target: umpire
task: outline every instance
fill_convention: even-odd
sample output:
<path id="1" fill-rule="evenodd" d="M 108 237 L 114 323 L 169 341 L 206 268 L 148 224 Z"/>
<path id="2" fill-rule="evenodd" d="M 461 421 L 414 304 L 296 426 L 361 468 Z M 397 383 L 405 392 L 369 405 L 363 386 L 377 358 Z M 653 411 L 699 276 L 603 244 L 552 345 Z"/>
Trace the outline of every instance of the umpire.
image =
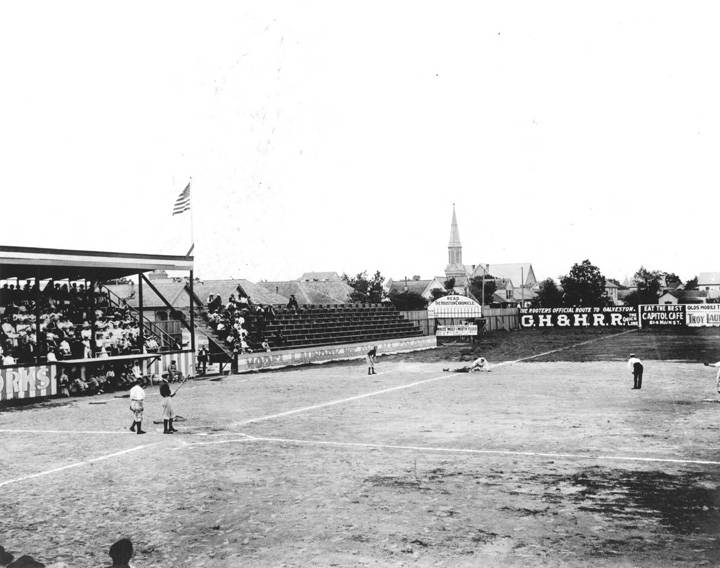
<path id="1" fill-rule="evenodd" d="M 641 360 L 635 356 L 632 352 L 628 361 L 628 368 L 632 371 L 634 384 L 633 389 L 641 389 L 642 385 L 643 370 L 643 366 Z"/>

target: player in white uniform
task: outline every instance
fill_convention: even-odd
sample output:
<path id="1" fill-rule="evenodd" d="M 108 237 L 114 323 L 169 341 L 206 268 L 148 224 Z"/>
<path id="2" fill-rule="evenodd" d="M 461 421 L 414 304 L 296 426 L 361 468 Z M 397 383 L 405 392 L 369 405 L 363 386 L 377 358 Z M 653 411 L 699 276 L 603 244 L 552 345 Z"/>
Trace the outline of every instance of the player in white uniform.
<path id="1" fill-rule="evenodd" d="M 468 366 L 463 367 L 451 370 L 453 372 L 476 372 L 485 371 L 490 372 L 489 363 L 483 356 L 477 358 Z M 442 370 L 445 371 L 450 371 L 449 367 Z"/>

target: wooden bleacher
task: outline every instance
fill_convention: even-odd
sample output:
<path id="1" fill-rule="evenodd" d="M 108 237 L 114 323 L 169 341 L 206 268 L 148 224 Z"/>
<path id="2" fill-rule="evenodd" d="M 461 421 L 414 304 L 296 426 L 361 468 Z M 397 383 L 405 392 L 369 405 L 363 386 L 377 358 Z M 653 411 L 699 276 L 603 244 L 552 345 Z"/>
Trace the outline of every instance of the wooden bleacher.
<path id="1" fill-rule="evenodd" d="M 348 343 L 367 342 L 422 335 L 421 329 L 403 317 L 394 306 L 383 304 L 342 304 L 324 306 L 308 305 L 302 306 L 296 312 L 285 309 L 279 310 L 275 319 L 266 326 L 265 334 L 272 349 L 276 350 Z M 280 344 L 277 340 L 277 331 L 282 333 L 284 340 Z"/>

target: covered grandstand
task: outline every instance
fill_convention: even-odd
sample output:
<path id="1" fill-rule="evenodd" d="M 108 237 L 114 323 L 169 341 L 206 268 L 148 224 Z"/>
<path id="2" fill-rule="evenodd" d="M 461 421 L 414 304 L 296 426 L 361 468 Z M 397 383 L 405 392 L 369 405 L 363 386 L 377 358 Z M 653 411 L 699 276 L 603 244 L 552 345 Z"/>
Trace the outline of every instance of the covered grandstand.
<path id="1" fill-rule="evenodd" d="M 0 376 L 0 400 L 50 396 L 58 393 L 57 374 L 75 376 L 84 379 L 100 366 L 104 369 L 117 369 L 118 375 L 125 366 L 137 362 L 142 368 L 143 374 L 161 376 L 173 362 L 185 376 L 194 374 L 194 358 L 195 340 L 192 303 L 193 257 L 7 246 L 0 246 L 0 312 L 3 359 Z M 189 277 L 191 296 L 190 322 L 183 322 L 189 333 L 188 345 L 166 333 L 146 316 L 143 295 L 147 287 L 160 297 L 171 310 L 172 305 L 144 275 L 157 270 L 187 272 Z M 106 288 L 106 282 L 129 277 L 137 277 L 137 306 L 130 306 Z"/>

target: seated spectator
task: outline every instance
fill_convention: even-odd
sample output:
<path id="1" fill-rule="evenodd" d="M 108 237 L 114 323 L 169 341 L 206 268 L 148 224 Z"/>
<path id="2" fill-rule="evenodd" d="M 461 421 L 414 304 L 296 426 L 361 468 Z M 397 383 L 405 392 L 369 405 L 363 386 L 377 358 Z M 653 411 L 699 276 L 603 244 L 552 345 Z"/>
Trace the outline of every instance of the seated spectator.
<path id="1" fill-rule="evenodd" d="M 70 393 L 77 396 L 81 395 L 85 395 L 88 391 L 88 384 L 83 380 L 79 377 L 72 380 L 69 386 Z"/>
<path id="2" fill-rule="evenodd" d="M 267 339 L 263 339 L 262 343 L 261 344 L 262 349 L 266 352 L 271 352 L 271 349 Z"/>
<path id="3" fill-rule="evenodd" d="M 4 366 L 8 366 L 13 365 L 16 363 L 15 359 L 10 353 L 6 353 L 8 354 L 4 355 L 2 360 Z"/>
<path id="4" fill-rule="evenodd" d="M 297 311 L 299 307 L 296 299 L 294 294 L 291 294 L 290 298 L 287 305 L 287 309 L 293 311 Z"/>

